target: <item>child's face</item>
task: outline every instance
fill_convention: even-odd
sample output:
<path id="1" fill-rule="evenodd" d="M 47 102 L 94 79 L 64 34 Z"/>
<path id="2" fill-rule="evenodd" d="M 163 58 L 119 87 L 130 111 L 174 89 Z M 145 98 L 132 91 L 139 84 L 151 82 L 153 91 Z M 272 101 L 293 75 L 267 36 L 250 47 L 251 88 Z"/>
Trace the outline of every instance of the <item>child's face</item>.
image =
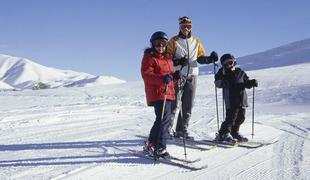
<path id="1" fill-rule="evenodd" d="M 227 69 L 233 69 L 234 67 L 234 60 L 230 59 L 226 60 L 225 59 L 225 63 L 224 61 L 223 66 Z"/>

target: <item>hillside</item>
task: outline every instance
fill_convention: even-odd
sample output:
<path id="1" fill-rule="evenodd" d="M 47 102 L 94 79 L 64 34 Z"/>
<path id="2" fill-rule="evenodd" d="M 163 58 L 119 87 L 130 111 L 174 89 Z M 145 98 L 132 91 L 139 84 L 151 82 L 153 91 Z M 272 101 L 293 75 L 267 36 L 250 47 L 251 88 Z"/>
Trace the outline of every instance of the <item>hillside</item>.
<path id="1" fill-rule="evenodd" d="M 3 55 L 0 54 L 0 81 L 14 88 L 21 89 L 31 89 L 35 85 L 40 82 L 48 85 L 52 88 L 63 87 L 80 86 L 78 87 L 97 85 L 109 84 L 120 83 L 125 82 L 114 77 L 104 76 L 95 76 L 90 74 L 72 71 L 70 70 L 62 70 L 54 68 L 44 66 L 34 62 L 28 59 Z M 5 87 L 1 84 L 0 89 Z"/>
<path id="2" fill-rule="evenodd" d="M 208 169 L 197 171 L 191 171 L 169 165 L 154 163 L 154 161 L 136 157 L 126 150 L 141 150 L 143 145 L 143 139 L 137 136 L 147 136 L 154 121 L 154 109 L 146 105 L 143 82 L 131 82 L 102 86 L 75 88 L 61 88 L 52 90 L 36 91 L 10 91 L 0 92 L 0 106 L 1 115 L 0 124 L 0 179 L 90 179 L 94 180 L 109 179 L 219 179 L 308 179 L 310 172 L 309 114 L 310 100 L 310 83 L 308 79 L 310 75 L 310 63 L 246 72 L 250 77 L 258 79 L 259 85 L 255 92 L 255 132 L 254 139 L 251 138 L 252 89 L 248 90 L 250 108 L 247 109 L 246 120 L 241 129 L 241 133 L 254 141 L 261 140 L 267 141 L 275 138 L 279 141 L 274 144 L 256 149 L 234 148 L 225 148 L 217 147 L 209 151 L 201 151 L 187 148 L 188 158 L 193 159 L 199 157 L 203 160 L 193 165 L 208 165 Z M 190 133 L 197 139 L 213 138 L 217 128 L 215 110 L 215 101 L 213 75 L 199 76 L 195 105 L 189 127 Z M 169 144 L 168 152 L 183 159 L 183 147 Z M 222 116 L 221 90 L 218 95 L 221 122 Z M 209 149 L 211 146 L 202 146 Z"/>
<path id="3" fill-rule="evenodd" d="M 298 41 L 285 45 L 268 50 L 250 55 L 237 58 L 237 62 L 239 66 L 245 70 L 254 70 L 275 67 L 287 66 L 291 65 L 303 63 L 310 62 L 310 38 L 304 40 Z M 200 74 L 206 74 L 213 73 L 213 66 L 210 65 L 206 66 L 200 66 Z"/>

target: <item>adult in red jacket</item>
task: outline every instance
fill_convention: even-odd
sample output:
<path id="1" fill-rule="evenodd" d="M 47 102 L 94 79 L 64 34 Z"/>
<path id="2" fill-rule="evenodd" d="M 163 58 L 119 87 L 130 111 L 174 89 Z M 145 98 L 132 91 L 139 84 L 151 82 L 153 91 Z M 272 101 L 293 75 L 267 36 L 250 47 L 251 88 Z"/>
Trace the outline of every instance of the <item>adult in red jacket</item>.
<path id="1" fill-rule="evenodd" d="M 174 73 L 173 62 L 172 60 L 166 52 L 166 48 L 168 40 L 167 36 L 164 32 L 158 31 L 153 34 L 150 40 L 151 44 L 151 47 L 146 49 L 142 60 L 141 71 L 142 77 L 144 81 L 147 104 L 154 107 L 156 118 L 154 123 L 150 131 L 149 139 L 145 142 L 144 151 L 148 153 L 152 156 L 156 155 L 159 156 L 170 156 L 166 149 L 166 140 L 168 137 L 168 127 L 170 123 L 171 115 L 171 103 L 175 98 L 174 84 L 174 80 L 179 78 L 180 75 L 179 72 Z M 164 100 L 166 94 L 166 100 L 165 104 L 164 115 L 162 119 L 162 112 Z"/>

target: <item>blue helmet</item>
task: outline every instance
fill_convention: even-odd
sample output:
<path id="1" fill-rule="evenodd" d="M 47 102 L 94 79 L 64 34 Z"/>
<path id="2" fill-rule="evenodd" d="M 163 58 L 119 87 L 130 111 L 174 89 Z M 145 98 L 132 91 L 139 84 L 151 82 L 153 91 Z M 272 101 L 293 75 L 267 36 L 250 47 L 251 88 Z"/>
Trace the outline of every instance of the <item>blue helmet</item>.
<path id="1" fill-rule="evenodd" d="M 168 37 L 167 34 L 161 31 L 156 31 L 158 32 L 153 33 L 150 39 L 150 42 L 153 43 L 153 41 L 157 40 L 158 39 L 163 39 L 167 41 L 168 41 Z"/>

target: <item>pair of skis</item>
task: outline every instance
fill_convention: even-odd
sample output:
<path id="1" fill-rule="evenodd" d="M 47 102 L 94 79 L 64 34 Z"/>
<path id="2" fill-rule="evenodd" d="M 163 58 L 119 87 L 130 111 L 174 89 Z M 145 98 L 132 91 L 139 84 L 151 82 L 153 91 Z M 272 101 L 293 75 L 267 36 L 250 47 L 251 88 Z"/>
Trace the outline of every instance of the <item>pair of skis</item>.
<path id="1" fill-rule="evenodd" d="M 155 163 L 160 163 L 174 166 L 189 170 L 194 171 L 200 170 L 204 169 L 208 167 L 207 165 L 197 166 L 196 166 L 193 164 L 202 160 L 200 158 L 191 160 L 179 158 L 180 157 L 171 156 L 171 154 L 168 158 L 160 157 L 154 159 L 154 157 L 144 153 L 143 151 L 129 150 L 128 151 L 132 153 L 133 153 L 134 156 L 142 158 L 147 159 L 154 162 Z"/>
<path id="2" fill-rule="evenodd" d="M 224 141 L 219 141 L 211 139 L 196 140 L 188 139 L 187 142 L 187 147 L 191 148 L 199 147 L 196 145 L 205 145 L 213 147 L 211 148 L 216 147 L 227 148 L 236 147 L 249 148 L 247 149 L 258 148 L 264 146 L 270 145 L 275 143 L 279 140 L 277 139 L 273 139 L 269 141 L 257 141 L 239 142 L 234 142 L 236 143 Z M 182 145 L 182 140 L 179 138 L 174 138 L 170 140 L 168 140 L 168 143 L 180 145 Z"/>
<path id="3" fill-rule="evenodd" d="M 277 139 L 273 139 L 269 141 L 256 141 L 240 142 L 234 143 L 222 141 L 218 141 L 210 139 L 198 140 L 188 139 L 187 142 L 186 146 L 189 148 L 205 151 L 213 149 L 217 147 L 222 148 L 229 148 L 238 147 L 252 149 L 270 145 L 275 143 L 279 140 Z M 209 166 L 205 165 L 196 166 L 194 163 L 201 161 L 201 159 L 200 158 L 191 160 L 181 158 L 169 155 L 171 156 L 168 158 L 159 157 L 158 159 L 154 160 L 154 157 L 144 153 L 143 151 L 131 150 L 127 150 L 132 154 L 137 157 L 143 158 L 154 161 L 154 163 L 161 163 L 170 165 L 174 166 L 193 171 L 201 170 L 206 168 Z M 167 140 L 167 143 L 183 146 L 183 140 L 180 138 L 173 138 Z M 137 137 L 146 138 L 143 136 L 139 136 Z M 202 146 L 210 146 L 207 148 Z"/>

